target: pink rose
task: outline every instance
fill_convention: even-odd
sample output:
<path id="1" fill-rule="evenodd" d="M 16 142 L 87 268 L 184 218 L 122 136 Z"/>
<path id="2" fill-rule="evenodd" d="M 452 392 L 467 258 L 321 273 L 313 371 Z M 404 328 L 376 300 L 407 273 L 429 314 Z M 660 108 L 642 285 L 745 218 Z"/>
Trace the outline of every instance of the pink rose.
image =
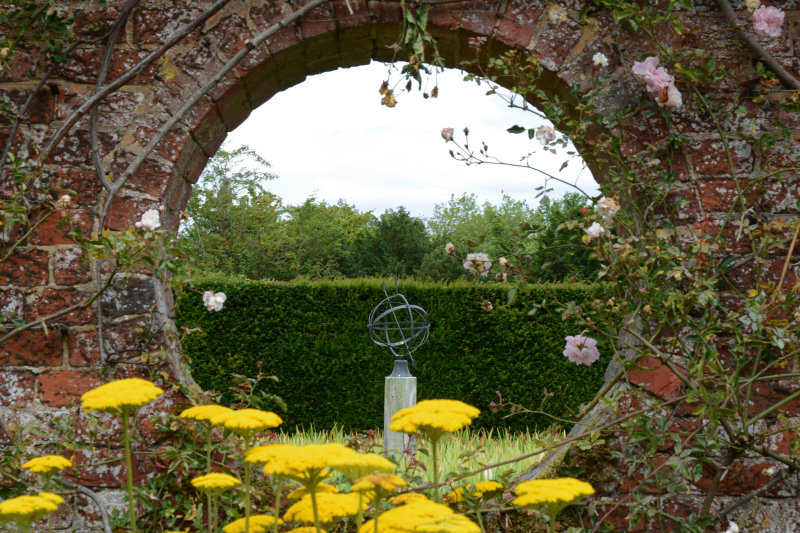
<path id="1" fill-rule="evenodd" d="M 566 345 L 563 354 L 572 362 L 578 365 L 582 364 L 588 366 L 595 362 L 600 356 L 599 352 L 596 347 L 597 343 L 595 339 L 581 335 L 575 336 L 566 336 Z"/>
<path id="2" fill-rule="evenodd" d="M 651 56 L 640 62 L 634 62 L 632 69 L 633 73 L 644 80 L 650 93 L 660 93 L 674 83 L 674 78 L 663 67 L 659 66 L 660 62 L 659 57 Z"/>
<path id="3" fill-rule="evenodd" d="M 753 22 L 754 31 L 759 35 L 774 38 L 780 37 L 781 33 L 781 27 L 784 21 L 784 12 L 779 9 L 772 6 L 761 6 L 753 12 L 750 18 Z"/>

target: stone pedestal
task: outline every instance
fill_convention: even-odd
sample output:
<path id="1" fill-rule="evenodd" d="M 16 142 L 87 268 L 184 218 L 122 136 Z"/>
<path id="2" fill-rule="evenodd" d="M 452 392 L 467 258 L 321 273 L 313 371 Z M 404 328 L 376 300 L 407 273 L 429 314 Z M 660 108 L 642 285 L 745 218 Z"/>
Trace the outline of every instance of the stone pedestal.
<path id="1" fill-rule="evenodd" d="M 407 361 L 402 359 L 396 359 L 391 375 L 385 378 L 384 428 L 384 456 L 398 456 L 406 449 L 410 449 L 415 446 L 414 437 L 405 433 L 395 432 L 388 429 L 393 415 L 399 410 L 416 404 L 417 381 L 415 377 L 410 374 Z"/>

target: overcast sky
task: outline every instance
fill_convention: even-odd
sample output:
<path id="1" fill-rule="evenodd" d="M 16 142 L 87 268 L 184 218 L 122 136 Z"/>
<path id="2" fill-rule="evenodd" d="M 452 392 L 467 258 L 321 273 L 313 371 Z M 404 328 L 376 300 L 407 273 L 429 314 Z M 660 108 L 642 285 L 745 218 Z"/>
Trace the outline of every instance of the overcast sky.
<path id="1" fill-rule="evenodd" d="M 536 150 L 533 160 L 543 169 L 569 181 L 578 180 L 578 185 L 589 193 L 596 193 L 596 184 L 587 168 L 580 173 L 581 161 L 575 160 L 559 174 L 559 167 L 568 156 L 545 153 L 538 141 L 529 141 L 526 134 L 513 135 L 504 131 L 511 126 L 537 127 L 542 122 L 532 114 L 509 108 L 498 96 L 486 96 L 486 87 L 464 81 L 461 72 L 452 69 L 438 75 L 439 98 L 426 100 L 417 90 L 399 95 L 397 107 L 391 109 L 381 105 L 378 90 L 387 73 L 387 65 L 374 63 L 366 66 L 343 69 L 311 77 L 302 83 L 276 95 L 258 109 L 238 128 L 227 137 L 226 148 L 247 144 L 271 163 L 271 169 L 280 178 L 268 183 L 268 189 L 283 198 L 285 204 L 301 204 L 309 195 L 333 204 L 341 199 L 363 211 L 372 210 L 377 215 L 402 205 L 415 216 L 430 217 L 435 204 L 446 202 L 452 194 L 475 193 L 481 201 L 500 202 L 504 193 L 535 206 L 536 187 L 543 184 L 541 176 L 532 170 L 491 165 L 466 165 L 451 158 L 448 151 L 455 147 L 441 139 L 443 127 L 454 127 L 456 140 L 463 141 L 463 127 L 469 127 L 471 148 L 486 142 L 490 154 L 510 162 L 518 162 L 521 156 Z M 557 197 L 570 189 L 556 185 L 550 196 Z M 398 81 L 399 73 L 393 72 L 391 82 Z"/>

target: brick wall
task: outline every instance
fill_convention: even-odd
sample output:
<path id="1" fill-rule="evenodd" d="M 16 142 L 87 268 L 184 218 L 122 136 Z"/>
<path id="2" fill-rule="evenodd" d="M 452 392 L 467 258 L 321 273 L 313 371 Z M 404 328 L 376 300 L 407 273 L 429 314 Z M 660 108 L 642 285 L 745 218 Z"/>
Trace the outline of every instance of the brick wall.
<path id="1" fill-rule="evenodd" d="M 107 221 L 110 229 L 129 228 L 150 207 L 165 206 L 161 223 L 174 229 L 202 168 L 232 130 L 275 93 L 302 82 L 308 74 L 392 58 L 387 46 L 397 38 L 401 13 L 398 1 L 350 0 L 352 15 L 343 0 L 322 5 L 283 29 L 252 51 L 176 124 L 114 199 Z M 26 331 L 0 346 L 0 417 L 7 426 L 33 418 L 45 429 L 74 405 L 81 393 L 107 379 L 143 373 L 136 364 L 105 365 L 108 359 L 163 344 L 172 300 L 160 284 L 136 274 L 129 285 L 115 285 L 113 296 L 102 299 L 101 316 L 102 335 L 98 335 L 97 303 Z M 566 22 L 550 21 L 548 2 L 537 0 L 466 0 L 433 5 L 429 22 L 450 67 L 471 55 L 466 39 L 485 35 L 494 51 L 507 47 L 531 51 L 552 74 L 545 77 L 544 90 L 563 93 L 569 84 L 589 82 L 592 55 L 602 51 L 611 59 L 612 80 L 604 104 L 610 110 L 643 98 L 643 88 L 631 80 L 629 65 L 654 47 L 642 34 L 624 30 L 604 16 L 584 25 L 577 23 L 578 2 L 563 2 L 570 15 Z M 99 106 L 98 134 L 103 170 L 117 178 L 191 95 L 212 78 L 253 37 L 303 5 L 304 1 L 233 1 Z M 0 309 L 29 321 L 80 301 L 97 287 L 97 268 L 68 236 L 70 226 L 97 232 L 105 196 L 92 164 L 88 121 L 80 120 L 41 165 L 42 179 L 59 190 L 73 189 L 79 193 L 70 208 L 51 215 L 0 267 Z M 696 142 L 682 153 L 680 180 L 686 184 L 681 221 L 687 226 L 714 227 L 725 213 L 735 190 L 716 130 L 689 107 L 675 114 L 675 127 Z M 85 43 L 71 54 L 71 61 L 59 67 L 35 99 L 35 105 L 26 113 L 12 146 L 19 155 L 33 159 L 62 122 L 92 94 L 105 48 L 103 43 Z M 107 82 L 115 80 L 211 4 L 204 0 L 144 0 L 133 10 L 117 39 Z M 44 50 L 25 49 L 12 58 L 9 71 L 0 71 L 0 92 L 19 107 L 52 60 Z M 745 139 L 733 143 L 734 165 L 744 181 L 756 171 L 796 167 L 796 156 L 785 155 L 797 144 L 794 137 L 767 153 L 759 152 Z M 713 0 L 699 0 L 681 21 L 693 31 L 663 36 L 674 46 L 697 46 L 726 25 Z M 796 177 L 766 182 L 748 198 L 767 215 L 797 215 L 798 186 Z M 104 8 L 94 2 L 64 2 L 60 7 L 74 13 L 79 35 L 101 34 L 122 8 L 122 1 L 109 0 Z M 718 44 L 718 55 L 737 75 L 708 90 L 739 91 L 738 80 L 755 76 L 749 52 L 736 41 Z M 788 1 L 787 30 L 770 52 L 796 76 L 800 73 L 794 45 L 800 26 L 800 6 Z M 623 134 L 626 153 L 635 154 L 667 132 L 662 118 L 652 117 L 630 126 Z M 630 376 L 631 381 L 664 398 L 677 393 L 682 383 L 658 365 Z M 796 129 L 797 117 L 783 112 L 770 95 L 761 105 L 748 105 L 740 119 L 759 129 L 779 119 Z M 762 503 L 776 518 L 774 532 L 799 517 L 796 483 Z M 732 497 L 765 481 L 758 473 L 763 465 L 748 463 L 725 490 Z M 81 471 L 97 487 L 108 487 L 115 498 L 113 471 L 97 469 Z M 82 529 L 85 517 L 72 516 L 61 527 Z M 8 122 L 0 122 L 0 143 L 9 137 Z M 153 409 L 168 408 L 176 399 L 168 396 Z M 774 449 L 786 447 L 786 437 L 777 434 Z M 155 332 L 145 344 L 140 340 L 141 332 Z M 735 1 L 734 8 L 744 10 L 743 1 Z M 172 373 L 178 364 L 166 365 Z"/>

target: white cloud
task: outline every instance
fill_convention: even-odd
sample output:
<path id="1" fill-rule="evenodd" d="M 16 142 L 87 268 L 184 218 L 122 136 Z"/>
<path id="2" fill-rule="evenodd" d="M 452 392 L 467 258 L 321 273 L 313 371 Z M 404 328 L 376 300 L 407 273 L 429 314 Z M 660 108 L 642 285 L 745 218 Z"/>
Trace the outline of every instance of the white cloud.
<path id="1" fill-rule="evenodd" d="M 511 126 L 537 127 L 542 121 L 532 114 L 510 108 L 496 96 L 485 96 L 486 88 L 462 80 L 463 74 L 452 69 L 439 74 L 440 98 L 426 100 L 416 90 L 398 97 L 398 104 L 393 110 L 380 105 L 379 87 L 387 72 L 385 65 L 374 63 L 367 66 L 344 69 L 310 77 L 304 82 L 276 95 L 253 113 L 227 140 L 233 145 L 247 144 L 268 161 L 279 178 L 269 183 L 268 188 L 289 204 L 300 204 L 310 195 L 333 204 L 340 198 L 362 210 L 374 210 L 376 214 L 403 205 L 416 216 L 431 216 L 435 204 L 447 201 L 451 194 L 475 193 L 481 201 L 499 202 L 504 193 L 535 206 L 536 187 L 543 183 L 541 177 L 531 170 L 490 165 L 467 166 L 450 158 L 448 151 L 455 146 L 444 142 L 440 134 L 442 127 L 454 127 L 456 141 L 463 141 L 463 127 L 469 127 L 471 148 L 478 148 L 483 140 L 489 147 L 489 153 L 509 162 L 518 162 L 520 157 L 533 150 L 538 151 L 532 162 L 551 173 L 574 181 L 580 166 L 574 162 L 562 174 L 557 171 L 564 157 L 542 152 L 538 142 L 529 141 L 526 134 L 512 135 L 504 131 Z M 587 169 L 578 184 L 587 192 L 596 194 L 596 185 Z M 551 195 L 559 196 L 569 189 L 561 185 Z"/>

